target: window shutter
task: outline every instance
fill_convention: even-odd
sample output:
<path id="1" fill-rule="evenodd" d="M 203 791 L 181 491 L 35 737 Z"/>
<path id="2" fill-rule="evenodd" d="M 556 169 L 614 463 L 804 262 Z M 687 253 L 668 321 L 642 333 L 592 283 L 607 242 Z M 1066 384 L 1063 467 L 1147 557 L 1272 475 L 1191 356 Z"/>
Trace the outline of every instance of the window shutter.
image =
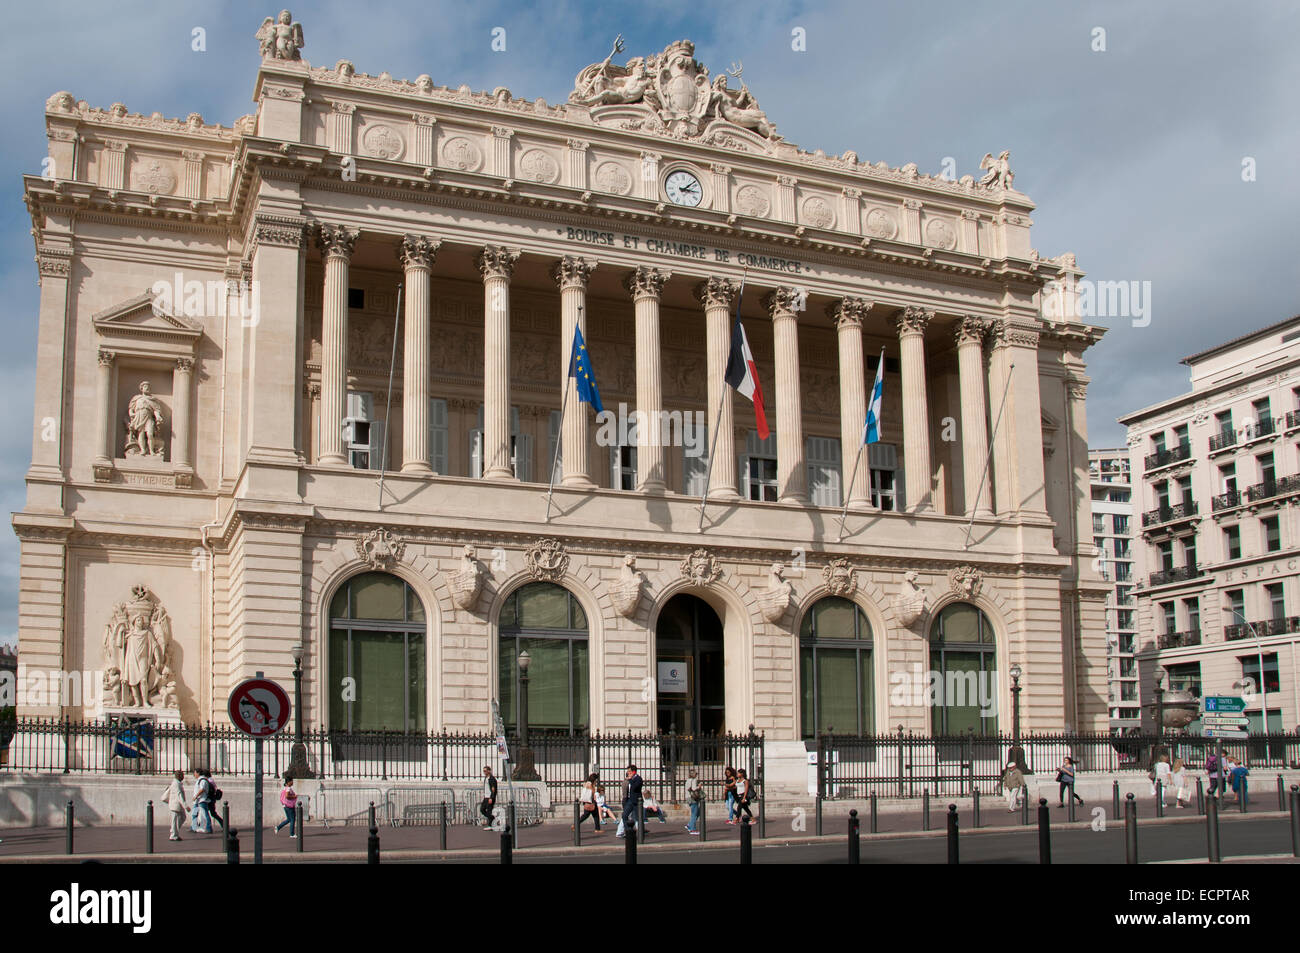
<path id="1" fill-rule="evenodd" d="M 683 446 L 683 488 L 686 495 L 700 496 L 704 494 L 708 474 L 709 448 L 707 430 L 707 425 L 696 427 L 695 437 L 701 450 L 697 456 L 691 456 L 687 451 L 687 447 Z"/>
<path id="2" fill-rule="evenodd" d="M 806 439 L 806 455 L 810 496 L 813 505 L 832 507 L 842 504 L 841 484 L 840 440 L 835 438 L 810 437 Z"/>
<path id="3" fill-rule="evenodd" d="M 434 472 L 440 474 L 448 474 L 448 408 L 446 399 L 432 398 L 430 402 L 429 413 L 429 440 L 430 464 Z"/>

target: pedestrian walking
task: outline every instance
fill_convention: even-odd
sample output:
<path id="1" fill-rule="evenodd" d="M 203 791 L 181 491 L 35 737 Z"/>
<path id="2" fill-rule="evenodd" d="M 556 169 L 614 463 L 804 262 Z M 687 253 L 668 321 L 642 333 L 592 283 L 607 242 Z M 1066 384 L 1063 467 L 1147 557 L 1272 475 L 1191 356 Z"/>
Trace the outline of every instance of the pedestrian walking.
<path id="1" fill-rule="evenodd" d="M 733 767 L 727 766 L 724 770 L 724 776 L 723 780 L 726 806 L 727 810 L 727 824 L 736 824 L 737 808 L 736 788 L 737 772 Z"/>
<path id="2" fill-rule="evenodd" d="M 642 796 L 643 780 L 639 774 L 635 764 L 629 764 L 626 770 L 626 775 L 621 815 L 617 835 L 620 839 L 629 831 L 635 832 L 638 819 L 636 813 Z"/>
<path id="3" fill-rule="evenodd" d="M 1245 757 L 1238 763 L 1233 763 L 1231 771 L 1228 777 L 1228 782 L 1232 790 L 1240 802 L 1248 805 L 1247 778 L 1249 771 L 1247 767 Z"/>
<path id="4" fill-rule="evenodd" d="M 742 813 L 747 817 L 747 824 L 756 823 L 750 808 L 751 801 L 756 800 L 756 794 L 752 783 L 748 777 L 745 769 L 737 769 L 735 785 L 737 803 L 736 820 L 738 824 L 746 823 L 741 817 Z"/>
<path id="5" fill-rule="evenodd" d="M 1172 767 L 1170 776 L 1176 792 L 1176 807 L 1185 808 L 1190 798 L 1187 773 L 1185 762 L 1180 758 L 1175 758 Z"/>
<path id="6" fill-rule="evenodd" d="M 685 828 L 688 834 L 698 836 L 698 822 L 704 799 L 704 791 L 696 768 L 690 768 L 688 775 L 686 790 L 690 808 L 690 815 L 689 820 Z"/>
<path id="7" fill-rule="evenodd" d="M 169 840 L 174 841 L 182 840 L 180 834 L 184 816 L 190 811 L 184 801 L 184 773 L 178 769 L 174 774 L 173 780 L 165 790 L 161 798 L 167 804 L 171 815 L 171 826 Z"/>
<path id="8" fill-rule="evenodd" d="M 1204 768 L 1209 780 L 1208 796 L 1222 798 L 1220 783 L 1222 779 L 1222 769 L 1216 754 L 1211 753 L 1207 757 Z"/>
<path id="9" fill-rule="evenodd" d="M 1080 804 L 1084 803 L 1082 798 L 1077 795 L 1074 790 L 1076 771 L 1076 763 L 1072 757 L 1066 756 L 1055 777 L 1059 785 L 1058 797 L 1059 801 L 1058 807 L 1064 807 L 1067 791 L 1072 800 L 1077 800 Z"/>
<path id="10" fill-rule="evenodd" d="M 224 794 L 212 778 L 211 770 L 203 769 L 203 775 L 207 782 L 207 796 L 208 812 L 211 820 L 224 828 L 224 822 L 218 810 L 218 805 Z"/>
<path id="11" fill-rule="evenodd" d="M 1025 792 L 1025 783 L 1023 774 L 1014 758 L 1008 761 L 1003 773 L 1001 783 L 1008 806 L 1008 812 L 1013 812 L 1018 808 L 1020 800 Z"/>
<path id="12" fill-rule="evenodd" d="M 484 818 L 484 822 L 480 825 L 482 829 L 490 829 L 493 822 L 498 786 L 497 781 L 490 766 L 484 766 L 483 771 L 484 780 L 483 795 L 479 810 Z"/>
<path id="13" fill-rule="evenodd" d="M 210 782 L 205 778 L 201 769 L 195 767 L 190 827 L 191 832 L 210 834 L 212 830 L 212 820 L 210 802 Z"/>
<path id="14" fill-rule="evenodd" d="M 279 796 L 280 803 L 285 811 L 285 818 L 274 828 L 277 834 L 287 825 L 289 826 L 291 839 L 297 838 L 296 823 L 296 808 L 298 797 L 293 787 L 293 777 L 286 772 Z"/>
<path id="15" fill-rule="evenodd" d="M 1170 786 L 1170 779 L 1172 771 L 1169 761 L 1169 755 L 1166 751 L 1158 755 L 1149 775 L 1151 782 L 1151 795 L 1160 799 L 1163 803 L 1167 803 L 1167 793 Z"/>
<path id="16" fill-rule="evenodd" d="M 579 798 L 581 803 L 583 812 L 576 823 L 579 827 L 589 816 L 593 819 L 595 834 L 602 834 L 600 808 L 597 799 L 597 785 L 598 777 L 597 773 L 591 773 L 582 785 Z"/>

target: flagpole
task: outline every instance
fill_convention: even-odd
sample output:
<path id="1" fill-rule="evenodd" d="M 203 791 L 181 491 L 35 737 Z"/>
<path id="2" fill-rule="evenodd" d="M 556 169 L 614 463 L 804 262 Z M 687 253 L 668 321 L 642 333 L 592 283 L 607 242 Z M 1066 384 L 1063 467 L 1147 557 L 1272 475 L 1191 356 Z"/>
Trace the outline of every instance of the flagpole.
<path id="1" fill-rule="evenodd" d="M 403 285 L 399 282 L 397 297 L 397 305 L 395 314 L 392 351 L 387 393 L 387 402 L 383 433 L 383 450 L 380 462 L 380 477 L 378 483 L 378 495 L 377 510 L 382 510 L 383 502 L 383 489 L 390 442 L 389 438 L 391 411 L 391 401 L 397 342 L 397 335 L 401 313 Z"/>
<path id="2" fill-rule="evenodd" d="M 999 430 L 1012 377 L 1010 372 L 1014 369 L 1014 362 L 1009 367 L 998 415 L 990 438 L 985 470 L 981 473 L 981 479 L 974 498 L 976 502 L 972 507 L 966 530 L 964 549 L 970 549 L 970 536 L 977 507 L 978 500 L 991 467 L 995 446 L 996 437 Z"/>
<path id="3" fill-rule="evenodd" d="M 845 524 L 852 490 L 855 484 L 856 478 L 856 474 L 859 468 L 864 444 L 859 443 L 859 448 L 854 463 L 850 480 L 845 489 L 844 496 L 844 500 L 838 537 L 836 542 L 842 542 L 844 535 Z"/>
<path id="4" fill-rule="evenodd" d="M 557 435 L 555 452 L 553 456 L 553 460 L 547 497 L 547 507 L 544 522 L 549 522 L 556 470 L 561 451 L 564 427 L 564 417 L 567 407 L 568 389 L 568 382 L 572 376 L 573 366 L 573 342 L 571 339 L 570 359 L 566 375 L 564 379 L 561 413 Z M 578 322 L 581 322 L 582 307 L 578 307 Z"/>
<path id="5" fill-rule="evenodd" d="M 711 482 L 712 467 L 714 463 L 721 418 L 725 403 L 728 384 L 725 379 L 725 364 L 724 367 L 724 376 L 715 423 L 706 473 L 706 482 L 701 501 L 697 532 L 702 532 L 706 505 Z M 737 298 L 737 306 L 735 321 L 739 321 L 739 315 L 740 305 L 743 300 L 743 293 L 747 277 L 747 266 L 742 272 L 742 279 Z"/>

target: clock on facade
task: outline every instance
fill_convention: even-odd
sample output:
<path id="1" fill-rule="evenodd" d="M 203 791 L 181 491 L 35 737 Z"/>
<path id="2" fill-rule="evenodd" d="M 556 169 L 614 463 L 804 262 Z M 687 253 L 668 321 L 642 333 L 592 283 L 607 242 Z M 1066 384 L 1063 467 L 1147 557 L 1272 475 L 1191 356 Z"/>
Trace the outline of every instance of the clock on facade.
<path id="1" fill-rule="evenodd" d="M 668 198 L 674 203 L 680 205 L 694 207 L 701 203 L 703 196 L 701 185 L 697 177 L 685 170 L 676 170 L 669 174 L 665 181 L 665 188 Z"/>

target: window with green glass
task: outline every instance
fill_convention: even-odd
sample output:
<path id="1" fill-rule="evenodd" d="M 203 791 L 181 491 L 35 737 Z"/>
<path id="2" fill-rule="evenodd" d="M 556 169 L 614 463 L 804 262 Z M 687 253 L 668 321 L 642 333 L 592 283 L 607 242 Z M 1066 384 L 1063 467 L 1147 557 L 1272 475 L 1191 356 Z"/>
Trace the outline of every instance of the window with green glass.
<path id="1" fill-rule="evenodd" d="M 868 734 L 874 732 L 874 703 L 872 673 L 872 631 L 867 617 L 854 602 L 840 597 L 829 597 L 816 602 L 804 616 L 801 627 L 800 658 L 802 728 L 805 739 L 833 730 L 841 734 Z"/>
<path id="2" fill-rule="evenodd" d="M 507 596 L 499 617 L 499 697 L 501 716 L 508 731 L 518 731 L 518 702 L 524 686 L 518 658 L 526 649 L 530 660 L 527 676 L 528 730 L 572 733 L 589 724 L 589 668 L 587 619 L 577 599 L 562 586 L 541 582 L 525 585 Z"/>
<path id="3" fill-rule="evenodd" d="M 940 611 L 930 630 L 930 666 L 933 676 L 932 731 L 940 735 L 971 733 L 988 735 L 997 733 L 996 656 L 994 630 L 987 616 L 977 607 L 968 603 L 952 603 Z"/>
<path id="4" fill-rule="evenodd" d="M 330 608 L 329 683 L 341 689 L 330 693 L 329 725 L 336 730 L 390 730 L 418 732 L 426 731 L 426 625 L 424 607 L 407 582 L 389 573 L 367 572 L 346 580 L 332 599 Z M 349 690 L 343 692 L 344 678 Z"/>

